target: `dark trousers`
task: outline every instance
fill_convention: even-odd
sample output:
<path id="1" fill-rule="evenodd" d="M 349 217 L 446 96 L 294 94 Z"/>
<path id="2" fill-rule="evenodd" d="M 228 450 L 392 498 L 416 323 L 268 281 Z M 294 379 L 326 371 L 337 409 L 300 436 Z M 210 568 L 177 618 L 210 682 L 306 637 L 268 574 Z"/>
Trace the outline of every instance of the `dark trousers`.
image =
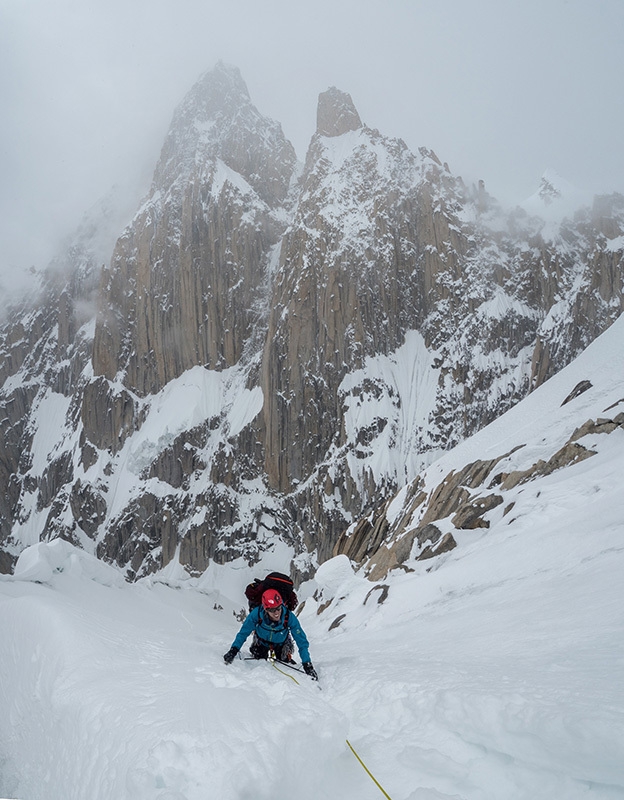
<path id="1" fill-rule="evenodd" d="M 250 653 L 256 659 L 267 659 L 271 649 L 275 654 L 276 658 L 281 661 L 292 661 L 293 643 L 292 637 L 288 634 L 287 639 L 281 644 L 269 643 L 261 639 L 254 632 L 252 643 L 250 647 Z"/>

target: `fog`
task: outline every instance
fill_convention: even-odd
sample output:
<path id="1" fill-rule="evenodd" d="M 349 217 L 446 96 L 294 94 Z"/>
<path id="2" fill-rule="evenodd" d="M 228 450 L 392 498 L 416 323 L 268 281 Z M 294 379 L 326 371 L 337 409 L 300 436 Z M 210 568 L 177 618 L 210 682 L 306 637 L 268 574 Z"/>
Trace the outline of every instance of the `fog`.
<path id="1" fill-rule="evenodd" d="M 116 183 L 132 200 L 146 190 L 175 106 L 201 74 L 221 60 L 239 67 L 259 111 L 279 121 L 302 161 L 315 126 L 317 95 L 332 85 L 350 93 L 363 121 L 385 134 L 401 137 L 412 150 L 426 145 L 468 182 L 483 179 L 490 193 L 506 204 L 519 203 L 534 192 L 545 169 L 550 168 L 587 193 L 624 191 L 624 154 L 622 150 L 624 7 L 622 0 L 320 0 L 306 3 L 291 0 L 0 0 L 0 292 L 26 282 L 29 268 L 43 269 L 62 238 L 78 224 L 84 212 Z"/>

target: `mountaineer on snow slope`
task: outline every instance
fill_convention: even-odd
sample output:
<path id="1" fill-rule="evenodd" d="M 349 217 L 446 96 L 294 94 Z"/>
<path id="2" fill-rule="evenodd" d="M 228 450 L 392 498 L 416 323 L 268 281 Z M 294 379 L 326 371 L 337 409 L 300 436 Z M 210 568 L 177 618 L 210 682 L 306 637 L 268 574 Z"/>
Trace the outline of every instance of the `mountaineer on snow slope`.
<path id="1" fill-rule="evenodd" d="M 262 595 L 262 603 L 252 610 L 243 623 L 230 649 L 224 656 L 225 662 L 230 665 L 251 633 L 254 637 L 249 650 L 255 659 L 266 659 L 270 651 L 274 652 L 277 659 L 286 663 L 292 662 L 292 644 L 288 634 L 291 633 L 297 645 L 304 670 L 314 681 L 319 679 L 310 659 L 308 640 L 295 614 L 285 607 L 279 592 L 274 589 L 267 589 Z"/>

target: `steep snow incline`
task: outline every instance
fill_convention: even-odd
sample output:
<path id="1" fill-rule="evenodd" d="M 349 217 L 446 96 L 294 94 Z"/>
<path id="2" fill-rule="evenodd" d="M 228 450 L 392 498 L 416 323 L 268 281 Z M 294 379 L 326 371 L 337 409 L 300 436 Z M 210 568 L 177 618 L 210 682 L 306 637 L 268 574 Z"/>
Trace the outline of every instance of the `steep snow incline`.
<path id="1" fill-rule="evenodd" d="M 184 580 L 173 572 L 128 586 L 115 571 L 62 541 L 33 547 L 22 554 L 15 577 L 0 579 L 0 795 L 33 800 L 269 800 L 286 794 L 301 799 L 373 800 L 382 794 L 346 747 L 347 737 L 392 800 L 587 800 L 624 799 L 624 693 L 621 676 L 624 659 L 624 493 L 624 431 L 619 427 L 607 435 L 590 436 L 595 456 L 522 486 L 512 515 L 493 513 L 489 530 L 458 532 L 458 548 L 434 561 L 406 563 L 413 572 L 393 572 L 384 585 L 374 585 L 353 571 L 344 555 L 325 563 L 300 593 L 307 602 L 300 613 L 322 688 L 294 673 L 299 685 L 266 664 L 237 660 L 228 668 L 221 659 L 238 629 L 244 584 L 254 573 L 240 562 L 224 567 L 212 566 L 200 580 Z M 620 324 L 594 343 L 591 352 L 493 425 L 440 460 L 447 469 L 484 455 L 487 450 L 523 440 L 532 458 L 548 457 L 562 431 L 624 399 Z M 594 387 L 560 409 L 562 388 L 589 374 Z"/>
<path id="2" fill-rule="evenodd" d="M 62 542 L 34 547 L 19 579 L 0 581 L 0 652 L 4 671 L 0 699 L 1 795 L 38 800 L 107 800 L 112 797 L 136 800 L 269 800 L 283 792 L 307 800 L 329 797 L 369 800 L 382 796 L 345 746 L 347 737 L 393 800 L 579 799 L 613 800 L 624 797 L 624 704 L 620 676 L 623 656 L 622 586 L 624 510 L 621 497 L 622 437 L 574 469 L 574 479 L 562 473 L 542 482 L 542 495 L 514 529 L 500 525 L 486 534 L 470 534 L 446 560 L 389 581 L 389 597 L 352 572 L 344 556 L 327 563 L 318 573 L 319 588 L 337 599 L 320 616 L 311 597 L 300 617 L 310 639 L 323 690 L 299 675 L 300 686 L 266 664 L 236 660 L 229 668 L 220 660 L 239 626 L 232 613 L 240 608 L 213 587 L 239 598 L 250 572 L 222 568 L 194 587 L 176 589 L 147 581 L 135 586 L 122 585 L 114 572 Z M 343 614 L 342 624 L 329 631 L 331 623 Z"/>
<path id="3" fill-rule="evenodd" d="M 321 796 L 324 766 L 340 753 L 347 726 L 343 716 L 318 694 L 311 682 L 298 686 L 266 665 L 241 662 L 228 669 L 221 659 L 239 625 L 232 615 L 232 605 L 214 593 L 175 591 L 163 586 L 104 586 L 84 574 L 96 575 L 93 563 L 61 541 L 40 548 L 39 558 L 32 558 L 26 577 L 51 578 L 47 566 L 64 571 L 52 579 L 53 588 L 25 582 L 2 583 L 2 653 L 1 794 L 27 798 L 134 798 L 272 798 L 284 783 L 291 786 L 302 768 L 309 797 Z M 111 569 L 109 583 L 118 577 Z"/>

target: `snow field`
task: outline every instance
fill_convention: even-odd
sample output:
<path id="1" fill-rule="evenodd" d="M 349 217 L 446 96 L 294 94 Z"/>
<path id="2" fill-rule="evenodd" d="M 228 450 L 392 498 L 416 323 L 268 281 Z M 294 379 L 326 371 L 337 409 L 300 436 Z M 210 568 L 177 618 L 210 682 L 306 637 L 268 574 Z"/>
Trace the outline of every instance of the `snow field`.
<path id="1" fill-rule="evenodd" d="M 300 687 L 265 664 L 239 661 L 229 668 L 220 660 L 239 625 L 231 615 L 226 625 L 222 613 L 212 610 L 208 596 L 156 586 L 153 590 L 103 587 L 83 577 L 55 576 L 56 589 L 25 583 L 3 584 L 3 596 L 2 635 L 2 663 L 13 665 L 3 682 L 2 707 L 10 710 L 0 729 L 5 768 L 0 784 L 1 792 L 27 798 L 196 798 L 209 796 L 216 798 L 272 797 L 301 774 L 301 763 L 310 798 L 337 746 L 342 749 L 347 726 L 342 715 L 332 711 L 306 676 L 296 674 Z"/>
<path id="2" fill-rule="evenodd" d="M 415 573 L 391 576 L 386 600 L 340 556 L 319 568 L 317 588 L 335 601 L 321 615 L 310 596 L 301 615 L 322 688 L 295 672 L 299 686 L 264 663 L 236 660 L 229 668 L 221 660 L 239 625 L 233 614 L 242 607 L 213 588 L 119 583 L 117 574 L 63 542 L 36 546 L 24 560 L 23 579 L 0 581 L 0 651 L 3 667 L 0 732 L 3 797 L 168 800 L 272 798 L 286 793 L 301 798 L 378 798 L 383 796 L 345 746 L 347 737 L 392 800 L 599 798 L 624 798 L 624 701 L 619 678 L 623 659 L 621 505 L 617 513 L 614 447 L 606 452 L 573 467 L 578 485 L 597 500 L 557 507 L 557 497 L 565 497 L 563 471 L 540 482 L 544 506 L 510 524 L 505 518 L 487 533 L 465 532 L 461 546 L 434 565 L 414 562 Z M 591 537 L 586 528 L 600 507 L 608 511 Z M 224 570 L 222 584 L 232 586 L 236 581 Z M 343 613 L 342 623 L 329 632 L 330 624 Z"/>

